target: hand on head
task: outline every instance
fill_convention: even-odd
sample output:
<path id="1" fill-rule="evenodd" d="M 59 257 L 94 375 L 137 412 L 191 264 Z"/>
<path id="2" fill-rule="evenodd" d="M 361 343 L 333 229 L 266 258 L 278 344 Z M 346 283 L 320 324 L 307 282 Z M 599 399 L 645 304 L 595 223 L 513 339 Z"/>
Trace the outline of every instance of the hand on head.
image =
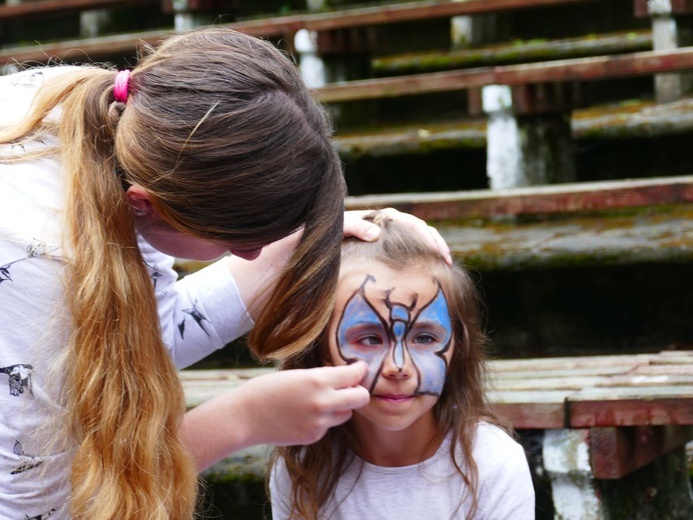
<path id="1" fill-rule="evenodd" d="M 449 247 L 436 228 L 430 226 L 423 220 L 413 215 L 399 211 L 393 208 L 386 208 L 378 211 L 380 211 L 395 221 L 411 230 L 413 232 L 418 234 L 432 250 L 438 251 L 445 260 L 448 265 L 452 265 L 452 259 Z M 345 212 L 344 227 L 344 236 L 352 236 L 370 242 L 376 240 L 380 234 L 380 226 L 364 220 L 362 218 L 372 212 L 369 210 L 353 210 Z"/>

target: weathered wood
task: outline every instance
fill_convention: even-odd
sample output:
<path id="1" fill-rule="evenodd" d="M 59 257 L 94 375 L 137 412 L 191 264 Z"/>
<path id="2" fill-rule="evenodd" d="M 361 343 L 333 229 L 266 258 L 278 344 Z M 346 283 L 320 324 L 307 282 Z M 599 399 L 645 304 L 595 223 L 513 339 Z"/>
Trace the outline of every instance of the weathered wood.
<path id="1" fill-rule="evenodd" d="M 425 220 L 442 221 L 453 219 L 464 219 L 487 218 L 508 215 L 530 215 L 561 214 L 629 208 L 688 204 L 693 202 L 693 176 L 672 177 L 619 181 L 584 182 L 499 190 L 474 190 L 447 192 L 354 196 L 347 199 L 347 208 L 354 209 L 392 207 L 414 214 Z"/>
<path id="2" fill-rule="evenodd" d="M 429 1 L 402 3 L 374 7 L 356 8 L 333 11 L 325 13 L 305 13 L 233 22 L 225 25 L 233 29 L 252 35 L 268 37 L 286 37 L 294 34 L 300 29 L 316 30 L 316 31 L 411 21 L 424 18 L 436 18 L 487 12 L 503 11 L 575 3 L 591 3 L 604 0 L 495 0 L 491 3 L 487 0 L 468 0 L 464 2 L 446 1 Z M 93 58 L 122 53 L 130 54 L 139 46 L 141 41 L 156 42 L 170 34 L 171 30 L 154 30 L 144 33 L 121 34 L 116 46 L 110 50 L 111 41 L 106 38 L 99 38 L 4 49 L 0 51 L 0 64 L 29 61 L 47 62 L 52 57 L 66 59 L 81 51 Z M 30 2 L 11 7 L 21 9 L 26 5 L 49 3 L 55 9 L 66 2 L 62 0 L 43 0 L 39 2 Z M 69 0 L 76 3 L 80 1 L 84 4 L 98 2 L 83 0 Z M 8 10 L 7 17 L 13 12 Z"/>
<path id="3" fill-rule="evenodd" d="M 196 406 L 220 393 L 222 391 L 236 388 L 249 379 L 274 371 L 274 368 L 256 368 L 252 369 L 199 370 L 184 370 L 180 372 L 181 378 L 186 395 L 186 402 L 189 408 Z"/>
<path id="4" fill-rule="evenodd" d="M 106 56 L 136 56 L 138 48 L 145 44 L 155 45 L 168 35 L 173 34 L 172 30 L 164 31 L 156 30 L 134 33 L 72 40 L 34 46 L 21 46 L 2 49 L 0 53 L 0 64 L 29 62 L 48 63 L 56 59 L 60 60 L 79 59 L 83 60 L 100 58 Z"/>
<path id="5" fill-rule="evenodd" d="M 142 6 L 143 4 L 156 3 L 160 0 L 39 0 L 35 1 L 26 1 L 16 4 L 0 4 L 0 23 L 12 19 L 27 18 L 59 14 L 64 14 L 86 10 L 136 6 Z"/>
<path id="6" fill-rule="evenodd" d="M 592 428 L 589 433 L 590 455 L 590 461 L 594 477 L 598 479 L 618 479 L 653 461 L 662 455 L 681 446 L 693 438 L 693 427 L 689 426 L 638 426 L 629 428 Z"/>
<path id="7" fill-rule="evenodd" d="M 562 403 L 510 403 L 494 402 L 492 405 L 493 412 L 500 418 L 511 424 L 517 429 L 555 429 L 564 427 L 564 407 Z"/>
<path id="8" fill-rule="evenodd" d="M 395 77 L 361 80 L 330 84 L 318 89 L 319 96 L 325 102 L 330 103 L 423 94 L 459 90 L 496 84 L 501 85 L 520 85 L 528 83 L 537 83 L 567 81 L 582 81 L 648 75 L 665 72 L 674 72 L 693 68 L 693 46 L 663 51 L 647 51 L 618 55 L 558 60 L 548 62 L 501 66 L 407 75 L 402 77 Z"/>
<path id="9" fill-rule="evenodd" d="M 651 30 L 624 31 L 613 33 L 597 34 L 573 38 L 556 39 L 540 41 L 518 41 L 468 48 L 440 51 L 428 51 L 392 56 L 376 57 L 372 62 L 373 69 L 381 75 L 388 73 L 411 73 L 438 70 L 496 65 L 523 62 L 541 61 L 651 50 L 652 46 Z"/>
<path id="10" fill-rule="evenodd" d="M 676 385 L 672 387 L 620 388 L 602 388 L 597 392 L 592 392 L 586 389 L 570 396 L 568 408 L 569 424 L 571 428 L 584 428 L 606 426 L 616 426 L 620 427 L 646 425 L 658 426 L 667 425 L 693 425 L 693 386 Z"/>
<path id="11" fill-rule="evenodd" d="M 510 421 L 515 428 L 522 429 L 617 427 L 674 425 L 693 425 L 693 374 L 687 369 L 693 365 L 693 352 L 679 352 L 675 356 L 667 352 L 658 354 L 610 356 L 590 356 L 520 360 L 496 360 L 489 364 L 488 398 L 496 413 Z M 202 371 L 182 371 L 181 375 L 188 405 L 193 406 L 226 390 L 235 388 L 250 378 L 270 372 L 272 368 Z M 637 368 L 662 366 L 669 367 L 672 373 L 668 377 L 633 375 Z M 660 363 L 665 359 L 678 359 L 680 364 Z"/>
<path id="12" fill-rule="evenodd" d="M 341 155 L 348 158 L 368 156 L 372 157 L 391 156 L 406 154 L 426 154 L 436 150 L 485 148 L 486 142 L 486 118 L 471 118 L 467 117 L 451 121 L 440 122 L 422 121 L 417 124 L 365 128 L 337 134 L 334 143 Z M 632 101 L 622 104 L 602 106 L 574 110 L 571 115 L 572 132 L 574 139 L 622 139 L 672 135 L 693 131 L 693 99 L 686 99 L 670 103 L 656 104 L 649 100 Z M 481 113 L 480 101 L 475 101 L 476 107 L 469 106 L 469 113 Z"/>
<path id="13" fill-rule="evenodd" d="M 499 0 L 433 1 L 427 0 L 418 2 L 406 2 L 381 5 L 374 7 L 365 7 L 313 14 L 300 14 L 254 20 L 242 21 L 226 25 L 234 29 L 254 35 L 278 36 L 294 33 L 300 29 L 322 31 L 363 26 L 408 22 L 423 19 L 443 18 L 447 17 L 552 6 L 556 5 L 594 2 L 597 0 Z"/>

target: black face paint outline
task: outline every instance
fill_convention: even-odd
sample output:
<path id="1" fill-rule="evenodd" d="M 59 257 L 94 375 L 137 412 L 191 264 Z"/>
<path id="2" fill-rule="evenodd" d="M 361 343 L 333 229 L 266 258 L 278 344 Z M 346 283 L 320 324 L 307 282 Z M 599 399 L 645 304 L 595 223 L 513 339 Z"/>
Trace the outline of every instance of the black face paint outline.
<path id="1" fill-rule="evenodd" d="M 401 370 L 404 366 L 404 350 L 407 352 L 418 377 L 414 395 L 425 395 L 440 396 L 443 390 L 448 367 L 448 362 L 445 356 L 452 342 L 452 321 L 449 315 L 449 308 L 446 297 L 438 280 L 433 279 L 438 288 L 434 297 L 419 309 L 418 313 L 412 318 L 411 311 L 417 306 L 418 296 L 414 297 L 413 301 L 410 305 L 390 300 L 393 289 L 386 291 L 385 304 L 390 311 L 390 319 L 385 319 L 365 295 L 366 283 L 376 282 L 376 278 L 369 274 L 344 305 L 335 333 L 335 341 L 339 355 L 348 365 L 362 359 L 369 365 L 369 371 L 363 385 L 372 393 L 381 374 L 386 355 L 392 355 L 394 365 Z M 365 322 L 371 321 L 375 327 L 379 326 L 386 333 L 388 344 L 382 350 L 373 349 L 369 356 L 348 354 L 345 347 L 348 343 L 344 337 L 348 328 L 344 322 L 346 314 L 352 314 L 356 317 L 362 316 Z M 419 354 L 417 350 L 410 347 L 407 341 L 408 333 L 413 330 L 419 319 L 429 311 L 440 312 L 440 306 L 444 306 L 445 316 L 450 323 L 442 324 L 448 335 L 440 342 L 443 346 L 438 350 L 432 351 L 425 349 L 423 354 Z M 437 356 L 442 363 L 442 372 L 443 380 L 439 385 L 435 381 L 436 375 L 422 371 L 419 365 L 426 364 L 427 358 L 422 361 L 421 356 L 425 354 Z M 401 362 L 396 362 L 399 355 Z"/>

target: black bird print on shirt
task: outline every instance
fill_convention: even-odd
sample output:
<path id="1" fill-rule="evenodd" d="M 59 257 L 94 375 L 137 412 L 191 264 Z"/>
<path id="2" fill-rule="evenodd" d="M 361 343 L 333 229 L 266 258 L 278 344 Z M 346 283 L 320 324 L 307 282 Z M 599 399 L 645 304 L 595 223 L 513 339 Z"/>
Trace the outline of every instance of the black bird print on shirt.
<path id="1" fill-rule="evenodd" d="M 10 272 L 10 267 L 19 262 L 35 258 L 47 256 L 57 250 L 58 248 L 54 246 L 50 246 L 44 242 L 37 239 L 35 239 L 26 247 L 27 256 L 13 261 L 0 266 L 0 283 L 7 281 L 13 281 Z"/>
<path id="2" fill-rule="evenodd" d="M 28 71 L 24 73 L 18 74 L 11 81 L 11 85 L 16 87 L 29 88 L 35 87 L 39 85 L 43 80 L 43 71 Z"/>
<path id="3" fill-rule="evenodd" d="M 197 308 L 197 301 L 193 303 L 193 307 L 188 309 L 183 309 L 182 312 L 190 316 L 197 324 L 208 337 L 209 335 L 204 326 L 203 321 L 209 321 Z M 185 327 L 187 316 L 182 319 L 182 321 L 178 323 L 178 327 L 182 340 L 184 337 Z"/>
<path id="4" fill-rule="evenodd" d="M 20 464 L 17 468 L 10 472 L 11 475 L 19 474 L 39 466 L 44 462 L 42 458 L 25 453 L 20 442 L 16 440 L 13 449 L 14 454 L 19 458 Z"/>
<path id="5" fill-rule="evenodd" d="M 10 270 L 9 270 L 11 266 L 21 260 L 11 262 L 7 264 L 0 266 L 0 284 L 3 282 L 8 281 L 12 281 L 12 278 L 10 274 Z"/>
<path id="6" fill-rule="evenodd" d="M 31 376 L 32 374 L 33 366 L 29 364 L 17 364 L 4 367 L 0 367 L 0 374 L 7 374 L 9 378 L 9 387 L 10 395 L 14 396 L 18 396 L 23 393 L 26 388 L 28 395 L 33 395 L 32 390 Z"/>
<path id="7" fill-rule="evenodd" d="M 35 239 L 27 246 L 26 251 L 29 257 L 26 259 L 33 258 L 37 258 L 49 255 L 59 249 L 58 247 L 49 245 L 41 240 Z"/>
<path id="8" fill-rule="evenodd" d="M 156 264 L 150 264 L 146 262 L 145 261 L 145 265 L 149 268 L 150 272 L 150 276 L 152 280 L 154 289 L 156 291 L 157 282 L 159 278 L 163 276 L 163 275 Z"/>
<path id="9" fill-rule="evenodd" d="M 53 512 L 57 511 L 57 508 L 53 508 L 46 514 L 41 514 L 34 516 L 29 517 L 31 516 L 25 514 L 25 516 L 24 520 L 43 520 L 47 518 L 52 515 Z"/>

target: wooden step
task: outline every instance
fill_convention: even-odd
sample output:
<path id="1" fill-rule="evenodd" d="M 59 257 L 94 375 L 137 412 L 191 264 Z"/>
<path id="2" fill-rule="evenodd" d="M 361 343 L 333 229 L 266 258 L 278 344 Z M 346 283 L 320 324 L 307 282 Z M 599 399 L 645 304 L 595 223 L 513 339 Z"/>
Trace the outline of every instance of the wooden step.
<path id="1" fill-rule="evenodd" d="M 662 51 L 647 51 L 609 56 L 578 58 L 526 64 L 476 68 L 450 71 L 416 74 L 394 77 L 360 80 L 329 84 L 317 90 L 321 100 L 327 103 L 376 99 L 478 88 L 488 85 L 521 85 L 539 83 L 549 83 L 596 80 L 639 76 L 693 69 L 693 47 L 682 47 L 677 49 Z"/>
<path id="2" fill-rule="evenodd" d="M 552 40 L 542 40 L 516 41 L 470 48 L 421 52 L 402 55 L 378 57 L 372 60 L 372 67 L 376 74 L 381 76 L 394 74 L 415 73 L 515 63 L 526 63 L 553 60 L 652 50 L 652 37 L 650 29 L 601 34 L 591 34 L 580 37 Z"/>
<path id="3" fill-rule="evenodd" d="M 682 445 L 693 437 L 693 351 L 679 351 L 635 355 L 570 357 L 515 360 L 495 360 L 489 363 L 488 399 L 495 411 L 518 429 L 591 428 L 595 441 L 590 448 L 591 463 L 598 478 L 620 478 L 676 446 Z M 204 476 L 211 482 L 242 477 L 244 473 L 260 479 L 264 472 L 269 448 L 260 446 L 233 455 L 207 471 Z M 185 371 L 181 375 L 187 400 L 190 407 L 209 397 L 210 383 L 216 394 L 237 387 L 244 371 L 230 370 L 231 376 L 226 377 L 225 372 Z M 628 443 L 633 432 L 639 434 L 637 462 L 614 451 L 614 444 Z M 663 376 L 644 376 L 655 366 L 669 366 L 670 372 Z M 247 377 L 253 377 L 261 372 L 249 369 Z M 661 443 L 660 434 L 669 441 Z"/>
<path id="4" fill-rule="evenodd" d="M 372 195 L 348 198 L 348 209 L 393 207 L 414 214 L 436 226 L 450 246 L 454 256 L 464 264 L 478 270 L 515 269 L 600 265 L 619 265 L 647 262 L 680 262 L 693 260 L 693 176 L 653 179 L 566 184 L 494 191 L 487 190 L 417 194 Z"/>
<path id="5" fill-rule="evenodd" d="M 446 121 L 424 121 L 399 125 L 373 125 L 360 129 L 353 128 L 339 133 L 335 138 L 335 146 L 343 157 L 348 158 L 394 156 L 408 154 L 425 154 L 437 150 L 486 148 L 486 120 L 484 116 L 474 118 L 468 117 Z M 578 109 L 571 113 L 572 134 L 575 139 L 620 139 L 671 135 L 693 131 L 693 98 L 686 98 L 679 101 L 657 104 L 650 100 L 628 100 L 621 103 Z"/>
<path id="6" fill-rule="evenodd" d="M 241 20 L 224 25 L 248 34 L 265 37 L 282 38 L 292 41 L 292 35 L 301 29 L 321 31 L 406 22 L 418 20 L 535 8 L 557 5 L 582 3 L 586 4 L 605 0 L 495 0 L 491 2 L 487 0 L 448 1 L 427 0 L 418 2 L 406 2 L 383 4 L 378 6 L 344 9 L 318 13 L 307 12 L 280 16 Z M 133 55 L 143 39 L 149 43 L 158 41 L 173 30 L 169 28 L 155 30 L 145 33 L 122 34 L 118 47 L 109 52 L 109 41 L 96 38 L 18 47 L 0 49 L 0 65 L 10 63 L 29 61 L 45 63 L 51 59 L 66 60 L 73 55 L 68 52 L 74 48 L 88 54 L 92 59 L 119 54 L 128 56 Z"/>
<path id="7" fill-rule="evenodd" d="M 346 209 L 370 209 L 392 207 L 415 215 L 436 226 L 448 243 L 456 260 L 478 271 L 535 269 L 549 267 L 626 265 L 647 262 L 685 262 L 693 260 L 693 175 L 647 179 L 571 183 L 492 191 L 486 190 L 353 196 L 347 198 Z M 175 266 L 183 273 L 193 272 L 207 264 L 180 259 Z"/>
<path id="8" fill-rule="evenodd" d="M 26 1 L 16 4 L 0 4 L 0 22 L 6 23 L 16 19 L 38 18 L 98 9 L 106 9 L 139 6 L 146 4 L 158 3 L 160 0 L 36 0 L 32 1 Z"/>

